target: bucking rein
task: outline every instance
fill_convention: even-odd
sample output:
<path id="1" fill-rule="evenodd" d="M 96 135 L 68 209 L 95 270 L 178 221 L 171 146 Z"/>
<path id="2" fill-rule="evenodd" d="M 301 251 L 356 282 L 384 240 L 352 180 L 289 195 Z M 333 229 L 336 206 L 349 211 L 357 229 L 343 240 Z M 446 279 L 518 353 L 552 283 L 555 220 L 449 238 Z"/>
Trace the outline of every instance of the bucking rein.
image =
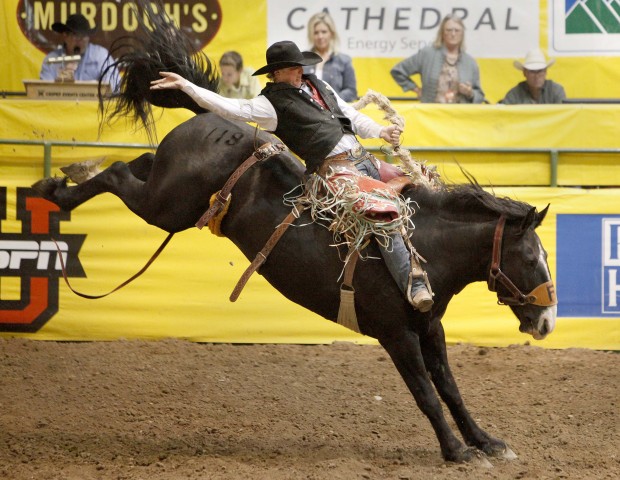
<path id="1" fill-rule="evenodd" d="M 231 192 L 238 179 L 253 165 L 264 161 L 279 153 L 286 151 L 286 147 L 281 144 L 266 143 L 255 150 L 233 173 L 219 191 L 212 195 L 209 208 L 194 225 L 200 230 L 207 224 L 212 233 L 218 236 L 223 236 L 220 230 L 221 223 L 227 212 L 232 196 Z M 337 323 L 359 333 L 360 331 L 355 312 L 354 301 L 353 275 L 360 251 L 365 245 L 355 245 L 351 244 L 346 257 L 341 286 L 340 305 L 337 319 Z M 298 201 L 293 204 L 292 210 L 276 228 L 270 237 L 241 276 L 229 298 L 231 302 L 236 301 L 250 277 L 266 260 L 272 250 L 287 230 L 308 206 Z M 434 169 L 412 159 L 409 151 L 396 146 L 392 152 L 398 156 L 406 170 L 407 177 L 411 182 L 422 183 L 433 188 L 439 181 L 439 175 Z M 170 233 L 143 267 L 135 274 L 107 293 L 99 295 L 88 295 L 75 290 L 69 282 L 65 264 L 57 242 L 52 238 L 58 249 L 63 278 L 71 291 L 81 297 L 88 299 L 97 299 L 105 297 L 124 287 L 143 274 L 161 253 L 175 233 Z M 352 106 L 358 110 L 373 102 L 385 113 L 384 119 L 404 129 L 404 118 L 395 112 L 387 98 L 380 93 L 370 90 Z"/>

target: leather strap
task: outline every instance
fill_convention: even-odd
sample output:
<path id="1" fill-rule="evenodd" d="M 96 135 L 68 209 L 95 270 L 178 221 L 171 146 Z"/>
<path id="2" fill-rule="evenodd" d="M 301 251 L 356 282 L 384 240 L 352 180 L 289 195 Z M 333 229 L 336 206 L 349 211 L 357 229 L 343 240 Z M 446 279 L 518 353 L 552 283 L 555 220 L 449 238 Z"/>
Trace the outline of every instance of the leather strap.
<path id="1" fill-rule="evenodd" d="M 351 253 L 348 261 L 345 266 L 344 275 L 342 286 L 348 287 L 350 290 L 354 290 L 352 283 L 356 264 L 359 258 L 359 251 L 356 247 Z"/>
<path id="2" fill-rule="evenodd" d="M 272 144 L 268 142 L 260 147 L 238 167 L 228 179 L 220 191 L 216 195 L 215 200 L 210 207 L 202 216 L 195 225 L 198 229 L 202 229 L 209 221 L 213 217 L 221 210 L 228 200 L 231 192 L 235 184 L 244 173 L 257 162 L 261 162 L 276 154 L 286 150 L 285 146 L 281 144 Z"/>
<path id="3" fill-rule="evenodd" d="M 288 228 L 301 214 L 305 208 L 301 208 L 296 205 L 293 209 L 276 228 L 261 251 L 257 253 L 254 259 L 244 272 L 235 287 L 229 298 L 230 302 L 235 302 L 251 276 L 266 260 L 268 256 Z"/>
<path id="4" fill-rule="evenodd" d="M 493 244 L 492 261 L 488 283 L 489 290 L 494 292 L 496 288 L 495 282 L 496 282 L 497 275 L 500 271 L 501 255 L 503 233 L 506 219 L 505 215 L 501 215 L 496 226 L 494 234 Z"/>
<path id="5" fill-rule="evenodd" d="M 60 260 L 63 278 L 69 289 L 75 294 L 83 298 L 90 299 L 99 299 L 107 296 L 122 288 L 130 283 L 144 273 L 160 254 L 164 249 L 175 233 L 169 233 L 162 243 L 148 261 L 142 268 L 142 269 L 135 274 L 107 293 L 98 295 L 91 295 L 82 293 L 74 289 L 69 282 L 66 267 L 64 263 L 62 254 L 56 240 L 52 238 L 52 239 L 58 250 L 58 257 Z"/>

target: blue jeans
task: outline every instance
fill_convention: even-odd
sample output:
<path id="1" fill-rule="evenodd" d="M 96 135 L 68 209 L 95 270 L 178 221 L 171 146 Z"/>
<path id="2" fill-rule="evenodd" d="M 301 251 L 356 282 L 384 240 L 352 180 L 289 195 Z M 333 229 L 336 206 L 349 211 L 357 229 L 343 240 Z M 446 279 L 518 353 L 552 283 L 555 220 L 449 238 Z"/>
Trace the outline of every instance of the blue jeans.
<path id="1" fill-rule="evenodd" d="M 409 282 L 409 276 L 411 269 L 411 261 L 409 248 L 407 248 L 401 235 L 395 234 L 390 236 L 391 241 L 391 245 L 387 248 L 377 242 L 382 256 L 389 271 L 403 294 L 407 297 Z M 377 180 L 381 179 L 377 168 L 375 164 L 378 160 L 366 152 L 364 159 L 351 159 L 356 163 L 356 167 L 360 172 Z"/>

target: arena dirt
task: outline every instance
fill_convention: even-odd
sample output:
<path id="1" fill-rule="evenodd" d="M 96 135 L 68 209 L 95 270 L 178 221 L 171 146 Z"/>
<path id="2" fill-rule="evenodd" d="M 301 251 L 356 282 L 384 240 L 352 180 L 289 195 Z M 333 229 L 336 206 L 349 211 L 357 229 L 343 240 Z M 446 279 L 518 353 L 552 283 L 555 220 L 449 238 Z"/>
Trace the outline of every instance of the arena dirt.
<path id="1" fill-rule="evenodd" d="M 550 350 L 524 345 L 501 348 L 483 348 L 459 344 L 449 348 L 450 359 L 467 405 L 484 429 L 508 442 L 519 458 L 512 461 L 492 459 L 493 468 L 443 463 L 432 427 L 418 408 L 381 347 L 340 344 L 319 346 L 198 344 L 176 340 L 81 343 L 36 342 L 19 339 L 0 339 L 0 478 L 52 480 L 133 479 L 317 479 L 343 480 L 362 479 L 620 479 L 620 428 L 619 424 L 620 356 L 616 353 L 581 350 Z"/>

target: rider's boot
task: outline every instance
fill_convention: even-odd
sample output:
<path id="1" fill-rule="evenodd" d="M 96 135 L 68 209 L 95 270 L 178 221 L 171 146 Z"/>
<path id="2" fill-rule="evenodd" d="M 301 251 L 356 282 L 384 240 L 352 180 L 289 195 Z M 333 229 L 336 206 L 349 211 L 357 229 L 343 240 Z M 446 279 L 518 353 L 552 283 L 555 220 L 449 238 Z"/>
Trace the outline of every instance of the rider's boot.
<path id="1" fill-rule="evenodd" d="M 418 277 L 418 278 L 413 279 L 411 287 L 407 298 L 410 304 L 421 312 L 426 312 L 430 311 L 434 302 L 425 282 L 422 278 Z"/>
<path id="2" fill-rule="evenodd" d="M 412 265 L 409 281 L 407 299 L 413 307 L 424 313 L 430 311 L 434 302 L 432 296 L 427 278 L 426 272 L 424 272 L 418 260 L 415 255 L 412 255 L 411 261 Z"/>

